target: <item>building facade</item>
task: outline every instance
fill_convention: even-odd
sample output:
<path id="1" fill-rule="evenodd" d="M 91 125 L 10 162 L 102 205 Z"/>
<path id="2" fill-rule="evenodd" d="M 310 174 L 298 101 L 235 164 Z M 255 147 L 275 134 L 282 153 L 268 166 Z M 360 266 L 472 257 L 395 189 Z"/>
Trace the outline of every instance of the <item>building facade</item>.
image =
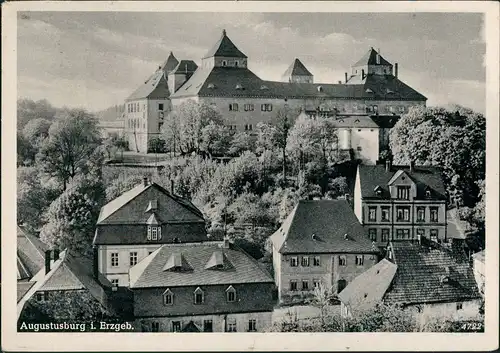
<path id="1" fill-rule="evenodd" d="M 356 177 L 354 195 L 354 210 L 357 217 L 366 230 L 369 239 L 384 247 L 390 241 L 417 240 L 424 237 L 436 242 L 448 242 L 447 231 L 446 193 L 440 170 L 434 167 L 410 166 L 393 166 L 390 160 L 383 165 L 359 165 Z"/>
<path id="2" fill-rule="evenodd" d="M 134 313 L 137 329 L 148 332 L 259 332 L 270 326 L 272 317 L 274 283 L 272 277 L 256 261 L 226 240 L 216 244 L 200 243 L 164 245 L 129 270 L 130 288 L 134 294 Z"/>
<path id="3" fill-rule="evenodd" d="M 99 272 L 115 285 L 127 287 L 129 283 L 129 277 L 128 272 L 130 268 L 141 261 L 164 244 L 201 242 L 208 241 L 204 218 L 201 212 L 188 201 L 180 198 L 156 183 L 152 183 L 145 179 L 142 183 L 102 207 L 98 220 L 94 240 L 94 261 Z"/>
<path id="4" fill-rule="evenodd" d="M 273 253 L 274 277 L 278 290 L 280 302 L 286 302 L 310 296 L 315 287 L 322 285 L 338 294 L 354 278 L 378 262 L 379 250 L 367 238 L 363 229 L 346 200 L 301 200 L 296 207 L 283 223 L 279 230 L 271 236 Z"/>
<path id="5" fill-rule="evenodd" d="M 172 53 L 164 64 L 139 88 L 126 100 L 126 115 L 125 130 L 132 150 L 147 151 L 147 139 L 158 136 L 164 118 L 172 108 L 190 100 L 210 105 L 219 111 L 226 124 L 239 131 L 253 130 L 259 122 L 274 123 L 278 111 L 287 114 L 291 120 L 295 119 L 301 110 L 328 110 L 346 114 L 360 114 L 389 115 L 406 113 L 411 107 L 425 105 L 427 98 L 401 81 L 398 76 L 398 66 L 388 62 L 376 51 L 372 48 L 356 63 L 352 66 L 350 75 L 346 72 L 343 80 L 338 83 L 314 83 L 314 76 L 299 59 L 295 60 L 283 75 L 282 82 L 263 80 L 248 69 L 248 58 L 230 39 L 224 29 L 221 37 L 202 59 L 199 67 L 192 60 L 176 60 Z"/>

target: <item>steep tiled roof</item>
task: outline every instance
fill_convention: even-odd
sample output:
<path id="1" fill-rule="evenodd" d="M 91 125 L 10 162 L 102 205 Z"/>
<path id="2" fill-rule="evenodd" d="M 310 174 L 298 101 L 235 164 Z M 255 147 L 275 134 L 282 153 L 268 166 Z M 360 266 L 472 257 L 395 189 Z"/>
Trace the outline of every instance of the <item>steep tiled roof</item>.
<path id="1" fill-rule="evenodd" d="M 191 74 L 195 72 L 197 70 L 198 66 L 193 60 L 181 60 L 172 71 L 172 73 L 184 73 Z"/>
<path id="2" fill-rule="evenodd" d="M 190 97 L 255 97 L 284 99 L 319 98 L 325 98 L 391 100 L 425 100 L 425 97 L 392 76 L 381 76 L 371 75 L 365 84 L 292 83 L 262 80 L 247 68 L 215 67 L 210 69 L 199 68 L 184 85 L 171 96 L 171 98 Z M 241 88 L 237 88 L 238 84 Z"/>
<path id="3" fill-rule="evenodd" d="M 398 266 L 386 259 L 384 259 L 358 276 L 341 291 L 338 296 L 340 301 L 349 306 L 353 311 L 360 310 L 365 310 L 370 308 L 381 302 L 394 277 Z"/>
<path id="4" fill-rule="evenodd" d="M 29 233 L 19 226 L 17 228 L 17 247 L 18 269 L 21 265 L 21 270 L 25 275 L 34 276 L 40 269 L 44 267 L 45 255 L 45 251 L 49 249 L 47 245 L 43 243 L 40 239 Z"/>
<path id="5" fill-rule="evenodd" d="M 292 64 L 290 66 L 285 72 L 283 75 L 284 77 L 297 76 L 313 76 L 312 74 L 297 57 Z"/>
<path id="6" fill-rule="evenodd" d="M 394 257 L 394 261 L 397 265 L 397 270 L 391 286 L 383 298 L 387 302 L 409 304 L 439 302 L 453 302 L 481 298 L 474 277 L 473 272 L 466 257 L 461 254 L 455 254 L 448 250 L 438 246 L 425 246 L 417 243 L 403 242 L 395 242 L 391 244 Z"/>
<path id="7" fill-rule="evenodd" d="M 227 35 L 225 30 L 223 30 L 221 38 L 217 42 L 205 55 L 204 58 L 215 57 L 213 56 L 224 57 L 247 58 L 247 56 L 241 52 L 229 38 Z"/>
<path id="8" fill-rule="evenodd" d="M 174 244 L 162 246 L 129 270 L 130 288 L 168 287 L 214 285 L 225 284 L 260 283 L 266 283 L 273 282 L 272 277 L 258 265 L 257 261 L 232 244 L 229 249 L 221 248 L 219 244 L 205 244 Z M 180 253 L 193 271 L 164 271 L 163 269 L 173 253 Z M 221 250 L 226 258 L 232 264 L 232 268 L 214 269 L 204 269 L 216 250 Z"/>
<path id="9" fill-rule="evenodd" d="M 156 217 L 164 222 L 199 222 L 203 221 L 203 214 L 190 202 L 172 194 L 156 183 L 151 183 L 145 186 L 142 183 L 103 206 L 100 213 L 97 224 L 135 224 L 139 223 L 146 224 L 151 214 L 145 212 L 151 200 L 156 200 L 158 208 L 156 211 Z"/>
<path id="10" fill-rule="evenodd" d="M 301 200 L 278 231 L 272 237 L 273 242 L 281 253 L 375 253 L 379 251 L 372 246 L 372 242 L 367 237 L 363 228 L 356 217 L 348 202 L 344 200 Z"/>
<path id="11" fill-rule="evenodd" d="M 377 65 L 376 57 L 378 53 L 375 49 L 371 48 L 370 48 L 367 53 L 362 56 L 362 58 L 357 61 L 353 66 L 353 67 L 366 65 Z M 391 65 L 391 63 L 390 63 L 379 54 L 380 58 L 380 60 L 379 65 Z"/>
<path id="12" fill-rule="evenodd" d="M 426 188 L 430 188 L 431 194 L 433 199 L 446 200 L 445 189 L 440 169 L 436 167 L 415 166 L 412 173 L 409 166 L 392 166 L 390 171 L 386 171 L 385 165 L 359 165 L 358 170 L 361 186 L 361 194 L 363 198 L 378 198 L 385 199 L 390 198 L 388 183 L 397 171 L 403 170 L 417 183 L 417 198 L 424 199 Z M 374 189 L 378 186 L 383 190 L 379 196 Z"/>
<path id="13" fill-rule="evenodd" d="M 169 73 L 176 68 L 179 63 L 179 62 L 175 57 L 171 51 L 169 55 L 169 56 L 161 66 L 161 70 L 162 70 L 168 74 Z"/>
<path id="14" fill-rule="evenodd" d="M 153 99 L 166 99 L 170 96 L 170 92 L 168 88 L 167 75 L 165 71 L 160 68 L 140 86 L 125 100 L 129 101 L 146 98 Z"/>

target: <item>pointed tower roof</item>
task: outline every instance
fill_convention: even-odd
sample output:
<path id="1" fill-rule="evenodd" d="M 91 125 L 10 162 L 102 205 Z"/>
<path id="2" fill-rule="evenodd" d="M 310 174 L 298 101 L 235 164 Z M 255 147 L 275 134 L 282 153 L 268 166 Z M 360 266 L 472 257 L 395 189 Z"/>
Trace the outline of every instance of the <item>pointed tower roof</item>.
<path id="1" fill-rule="evenodd" d="M 175 57 L 171 51 L 168 57 L 165 61 L 161 66 L 161 70 L 165 71 L 167 73 L 175 69 L 179 62 Z"/>
<path id="2" fill-rule="evenodd" d="M 226 30 L 224 29 L 221 37 L 211 50 L 208 51 L 203 58 L 207 58 L 216 56 L 227 57 L 243 58 L 247 58 L 247 56 L 241 52 L 229 38 L 227 35 Z"/>
<path id="3" fill-rule="evenodd" d="M 285 72 L 283 76 L 288 76 L 286 77 L 293 76 L 313 76 L 312 74 L 298 58 L 296 58 L 290 66 Z"/>
<path id="4" fill-rule="evenodd" d="M 372 47 L 371 47 L 369 51 L 359 60 L 352 67 L 367 65 L 393 65 L 386 60 Z M 380 57 L 380 60 L 378 64 L 377 62 L 377 53 Z"/>

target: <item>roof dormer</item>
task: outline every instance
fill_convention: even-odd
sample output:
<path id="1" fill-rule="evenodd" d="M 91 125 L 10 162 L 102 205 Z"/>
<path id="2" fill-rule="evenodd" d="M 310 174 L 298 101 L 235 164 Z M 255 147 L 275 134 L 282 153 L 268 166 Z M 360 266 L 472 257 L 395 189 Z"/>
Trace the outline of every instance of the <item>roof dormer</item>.
<path id="1" fill-rule="evenodd" d="M 210 258 L 205 266 L 205 269 L 210 270 L 225 270 L 229 269 L 233 267 L 231 263 L 223 252 L 221 248 L 221 250 L 217 249 L 212 254 Z"/>
<path id="2" fill-rule="evenodd" d="M 147 207 L 145 212 L 147 212 L 156 211 L 158 208 L 158 203 L 156 199 L 152 199 L 154 200 L 150 200 Z"/>
<path id="3" fill-rule="evenodd" d="M 162 270 L 165 271 L 170 271 L 183 272 L 190 271 L 193 269 L 192 268 L 187 261 L 183 256 L 181 253 L 172 253 L 168 259 L 165 265 Z"/>
<path id="4" fill-rule="evenodd" d="M 401 169 L 394 174 L 387 184 L 389 187 L 390 194 L 392 199 L 409 200 L 413 200 L 417 195 L 417 187 L 415 182 L 407 172 Z"/>

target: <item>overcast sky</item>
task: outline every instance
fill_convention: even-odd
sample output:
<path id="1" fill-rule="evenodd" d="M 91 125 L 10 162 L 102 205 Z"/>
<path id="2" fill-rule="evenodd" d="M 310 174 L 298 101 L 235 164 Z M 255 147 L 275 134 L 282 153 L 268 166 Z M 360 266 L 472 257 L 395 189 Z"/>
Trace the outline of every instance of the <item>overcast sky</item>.
<path id="1" fill-rule="evenodd" d="M 478 14 L 434 13 L 401 14 L 295 13 L 171 13 L 103 12 L 27 12 L 19 14 L 18 29 L 18 96 L 37 100 L 46 98 L 56 106 L 84 107 L 93 111 L 119 104 L 165 60 L 171 50 L 178 59 L 193 59 L 199 64 L 201 58 L 219 38 L 224 28 L 233 41 L 249 58 L 249 68 L 263 79 L 277 80 L 297 56 L 315 76 L 315 82 L 336 82 L 343 79 L 344 73 L 372 46 L 380 49 L 382 56 L 392 63 L 398 62 L 400 79 L 428 97 L 428 105 L 458 103 L 485 112 L 485 69 L 483 65 L 485 50 L 482 16 Z"/>

